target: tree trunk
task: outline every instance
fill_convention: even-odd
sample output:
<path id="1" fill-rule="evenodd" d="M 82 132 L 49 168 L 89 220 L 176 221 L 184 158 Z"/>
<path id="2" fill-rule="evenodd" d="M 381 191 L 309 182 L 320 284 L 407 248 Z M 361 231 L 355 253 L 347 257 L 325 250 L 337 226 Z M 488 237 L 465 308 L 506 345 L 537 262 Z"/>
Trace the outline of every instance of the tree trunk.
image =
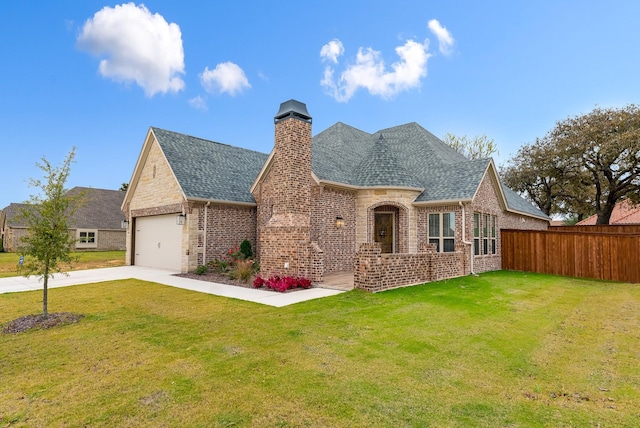
<path id="1" fill-rule="evenodd" d="M 48 279 L 49 277 L 47 268 L 45 268 L 45 273 L 43 281 L 43 317 L 46 318 L 48 317 Z"/>
<path id="2" fill-rule="evenodd" d="M 615 204 L 606 203 L 602 209 L 597 213 L 598 215 L 596 222 L 596 225 L 608 225 L 610 224 L 610 220 Z"/>

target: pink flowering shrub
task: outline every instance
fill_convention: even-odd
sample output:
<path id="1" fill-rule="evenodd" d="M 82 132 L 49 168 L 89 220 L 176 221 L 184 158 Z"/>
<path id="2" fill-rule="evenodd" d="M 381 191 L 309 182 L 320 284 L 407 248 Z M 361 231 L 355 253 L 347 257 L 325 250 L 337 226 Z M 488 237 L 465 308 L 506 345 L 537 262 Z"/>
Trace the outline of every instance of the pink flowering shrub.
<path id="1" fill-rule="evenodd" d="M 302 288 L 306 289 L 311 288 L 312 284 L 309 279 L 302 277 L 290 277 L 292 276 L 282 277 L 275 275 L 265 280 L 265 279 L 259 276 L 254 280 L 253 285 L 256 289 L 264 286 L 275 291 L 282 292 L 297 288 Z"/>

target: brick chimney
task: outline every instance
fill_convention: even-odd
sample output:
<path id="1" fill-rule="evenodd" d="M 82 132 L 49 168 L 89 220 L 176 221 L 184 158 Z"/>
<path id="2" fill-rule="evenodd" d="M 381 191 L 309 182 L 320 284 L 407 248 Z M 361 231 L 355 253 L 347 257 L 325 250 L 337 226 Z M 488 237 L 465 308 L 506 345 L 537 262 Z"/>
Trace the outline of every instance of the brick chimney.
<path id="1" fill-rule="evenodd" d="M 279 110 L 274 119 L 275 125 L 275 133 L 274 154 L 270 171 L 272 177 L 273 195 L 273 210 L 269 225 L 296 226 L 310 226 L 310 181 L 312 176 L 311 163 L 312 121 L 305 104 L 295 100 L 290 100 L 281 104 Z"/>
<path id="2" fill-rule="evenodd" d="M 312 121 L 305 104 L 295 100 L 290 100 L 281 104 L 279 110 L 274 119 L 275 125 L 275 141 L 270 165 L 261 182 L 256 199 L 260 208 L 258 234 L 261 275 L 266 277 L 276 274 L 284 276 L 305 276 L 313 279 L 311 268 L 312 262 L 310 234 L 312 169 L 311 165 Z"/>

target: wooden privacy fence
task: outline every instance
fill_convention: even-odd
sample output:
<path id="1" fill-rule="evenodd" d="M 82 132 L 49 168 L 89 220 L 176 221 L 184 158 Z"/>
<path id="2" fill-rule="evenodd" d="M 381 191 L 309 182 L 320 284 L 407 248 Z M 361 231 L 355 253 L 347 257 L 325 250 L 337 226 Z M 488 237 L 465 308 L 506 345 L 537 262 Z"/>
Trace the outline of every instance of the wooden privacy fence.
<path id="1" fill-rule="evenodd" d="M 603 229 L 593 231 L 558 231 L 551 229 L 546 231 L 518 230 L 501 230 L 502 269 L 544 273 L 636 283 L 640 283 L 640 229 L 635 233 L 625 233 L 607 232 Z"/>

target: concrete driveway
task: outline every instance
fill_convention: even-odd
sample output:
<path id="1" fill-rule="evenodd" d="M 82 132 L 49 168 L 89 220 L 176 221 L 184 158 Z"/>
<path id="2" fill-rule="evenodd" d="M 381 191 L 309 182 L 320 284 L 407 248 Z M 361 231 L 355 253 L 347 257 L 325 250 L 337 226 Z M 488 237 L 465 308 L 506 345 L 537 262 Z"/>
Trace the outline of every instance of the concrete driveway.
<path id="1" fill-rule="evenodd" d="M 197 280 L 175 276 L 178 272 L 166 270 L 136 266 L 117 267 L 75 271 L 69 272 L 69 276 L 58 274 L 49 279 L 49 288 L 60 287 L 133 278 L 158 283 L 174 287 L 205 293 L 263 304 L 276 307 L 281 307 L 300 302 L 339 294 L 345 291 L 335 289 L 315 288 L 286 293 L 281 293 L 273 291 L 240 287 Z M 42 282 L 36 277 L 25 278 L 21 276 L 0 279 L 0 294 L 14 292 L 42 290 Z"/>

